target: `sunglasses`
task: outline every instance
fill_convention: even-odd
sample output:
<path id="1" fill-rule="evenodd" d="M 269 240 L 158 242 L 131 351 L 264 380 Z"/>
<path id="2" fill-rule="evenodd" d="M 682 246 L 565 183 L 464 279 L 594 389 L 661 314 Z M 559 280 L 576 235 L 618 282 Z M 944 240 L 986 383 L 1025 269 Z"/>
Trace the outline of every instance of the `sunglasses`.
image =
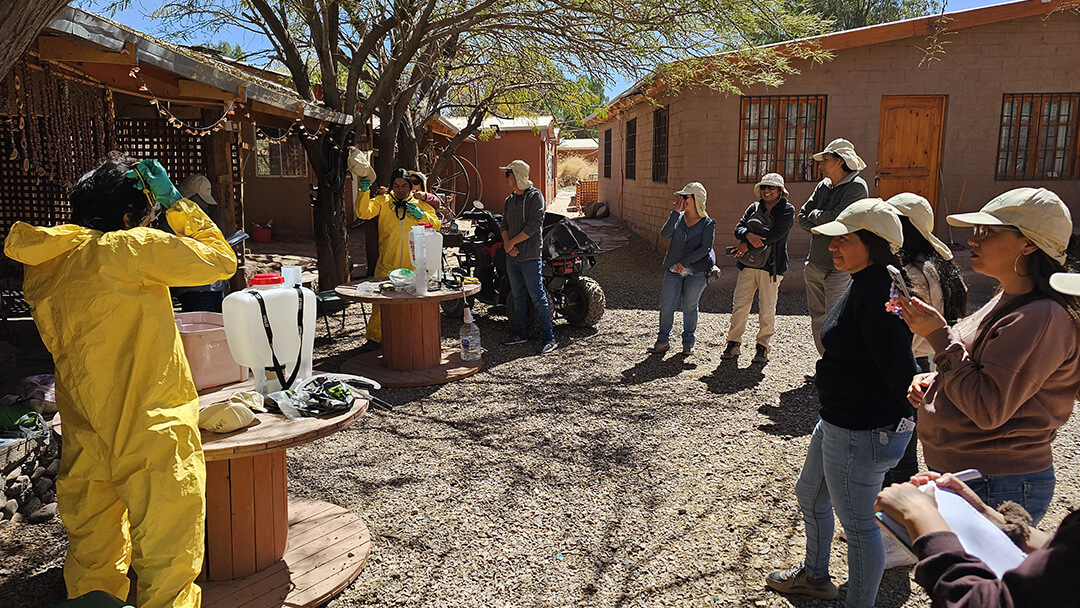
<path id="1" fill-rule="evenodd" d="M 1019 233 L 1021 231 L 1018 228 L 1010 226 L 998 226 L 978 225 L 973 228 L 973 236 L 980 241 L 988 238 L 1001 231 L 1015 232 Z"/>
<path id="2" fill-rule="evenodd" d="M 778 186 L 768 185 L 760 185 L 759 188 L 761 190 L 778 190 Z"/>
<path id="3" fill-rule="evenodd" d="M 513 171 L 509 170 L 508 169 L 505 173 L 506 178 L 507 177 L 511 177 L 513 175 Z"/>
<path id="4" fill-rule="evenodd" d="M 689 195 L 681 194 L 683 195 L 679 195 L 683 201 L 688 199 L 690 195 Z"/>

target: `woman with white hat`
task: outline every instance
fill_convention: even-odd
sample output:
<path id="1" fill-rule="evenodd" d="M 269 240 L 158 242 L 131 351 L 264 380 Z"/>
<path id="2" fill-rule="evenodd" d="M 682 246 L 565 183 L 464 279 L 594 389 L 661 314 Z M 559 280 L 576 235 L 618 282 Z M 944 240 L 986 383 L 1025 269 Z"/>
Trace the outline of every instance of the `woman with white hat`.
<path id="1" fill-rule="evenodd" d="M 950 328 L 939 311 L 917 298 L 901 302 L 903 316 L 914 333 L 926 338 L 935 350 L 936 372 L 916 376 L 908 392 L 911 403 L 920 408 L 919 433 L 926 464 L 940 473 L 976 467 L 984 476 L 967 484 L 988 504 L 995 507 L 1008 500 L 1021 504 L 1037 523 L 1045 514 L 1053 495 L 1055 483 L 1051 445 L 1058 428 L 1070 417 L 1080 383 L 1080 304 L 1075 297 L 1060 294 L 1050 286 L 1051 275 L 1074 263 L 1066 254 L 1072 232 L 1071 213 L 1057 195 L 1045 189 L 1018 188 L 996 197 L 977 212 L 948 216 L 950 225 L 975 227 L 969 243 L 973 270 L 999 280 L 1001 290 L 983 308 Z"/>
<path id="2" fill-rule="evenodd" d="M 825 318 L 847 286 L 850 277 L 848 273 L 834 267 L 829 249 L 830 240 L 813 232 L 814 227 L 833 221 L 849 205 L 868 196 L 867 183 L 857 175 L 867 164 L 856 154 L 853 144 L 847 140 L 838 138 L 829 143 L 823 151 L 813 155 L 824 176 L 798 214 L 799 226 L 812 233 L 808 255 L 804 271 L 804 279 L 813 335 L 819 354 L 823 354 L 824 350 L 820 335 L 821 327 Z M 807 375 L 807 381 L 813 381 L 813 375 Z"/>
<path id="3" fill-rule="evenodd" d="M 806 552 L 804 564 L 766 575 L 766 585 L 779 592 L 801 594 L 826 599 L 835 599 L 838 590 L 829 578 L 829 561 L 834 529 L 834 510 L 846 533 L 849 577 L 845 604 L 847 608 L 873 608 L 884 569 L 885 554 L 873 507 L 886 472 L 898 463 L 915 429 L 905 392 L 916 370 L 911 351 L 911 333 L 899 317 L 887 311 L 891 281 L 885 265 L 900 265 L 895 253 L 902 246 L 902 230 L 896 210 L 879 199 L 867 199 L 853 203 L 836 217 L 835 221 L 815 227 L 814 233 L 832 238 L 829 248 L 835 268 L 852 274 L 852 280 L 822 325 L 823 356 L 816 365 L 821 419 L 815 427 L 795 491 L 806 529 Z"/>
<path id="4" fill-rule="evenodd" d="M 903 245 L 898 254 L 912 294 L 941 311 L 951 325 L 966 314 L 968 290 L 959 270 L 952 261 L 953 254 L 949 247 L 933 234 L 934 220 L 933 210 L 926 198 L 913 193 L 900 193 L 885 201 L 899 212 L 904 236 Z M 913 438 L 899 464 L 886 475 L 886 485 L 906 482 L 918 472 L 917 441 Z M 923 337 L 915 335 L 912 342 L 912 349 L 919 372 L 931 372 L 930 360 L 934 354 L 933 348 Z"/>
<path id="5" fill-rule="evenodd" d="M 756 340 L 754 362 L 763 363 L 768 361 L 769 343 L 774 331 L 774 320 L 780 281 L 788 267 L 787 237 L 794 221 L 794 208 L 788 201 L 788 192 L 782 175 L 768 172 L 753 188 L 758 200 L 750 205 L 736 226 L 734 233 L 740 242 L 732 252 L 739 272 L 733 296 L 733 309 L 726 347 L 721 355 L 722 359 L 736 358 L 740 353 L 742 336 L 756 292 L 759 299 L 759 328 Z"/>
<path id="6" fill-rule="evenodd" d="M 681 305 L 683 312 L 682 353 L 687 356 L 692 353 L 695 340 L 699 301 L 708 281 L 708 272 L 715 263 L 715 254 L 712 248 L 715 234 L 715 221 L 706 213 L 706 201 L 707 193 L 703 185 L 697 182 L 691 182 L 675 193 L 677 197 L 668 220 L 661 230 L 661 237 L 672 240 L 663 262 L 664 269 L 660 305 L 660 324 L 656 343 L 648 351 L 657 354 L 668 351 L 670 334 L 673 326 L 675 309 Z"/>

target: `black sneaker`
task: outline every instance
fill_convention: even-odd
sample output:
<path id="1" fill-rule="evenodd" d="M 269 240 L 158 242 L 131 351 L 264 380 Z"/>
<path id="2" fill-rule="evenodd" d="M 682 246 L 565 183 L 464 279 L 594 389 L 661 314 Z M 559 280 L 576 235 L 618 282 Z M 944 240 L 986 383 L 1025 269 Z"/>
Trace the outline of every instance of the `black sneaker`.
<path id="1" fill-rule="evenodd" d="M 524 343 L 528 340 L 524 337 L 520 336 L 516 334 L 512 334 L 503 339 L 503 345 L 514 345 Z"/>
<path id="2" fill-rule="evenodd" d="M 803 564 L 787 570 L 770 572 L 765 579 L 766 586 L 776 591 L 783 593 L 805 595 L 821 599 L 830 600 L 837 598 L 838 589 L 831 581 L 829 575 L 821 578 L 813 578 L 808 575 Z"/>
<path id="3" fill-rule="evenodd" d="M 553 339 L 543 343 L 538 352 L 542 355 L 548 354 L 556 349 L 558 345 L 556 341 Z"/>
<path id="4" fill-rule="evenodd" d="M 721 359 L 733 359 L 738 357 L 741 352 L 741 346 L 739 342 L 728 341 L 725 349 L 720 356 Z"/>

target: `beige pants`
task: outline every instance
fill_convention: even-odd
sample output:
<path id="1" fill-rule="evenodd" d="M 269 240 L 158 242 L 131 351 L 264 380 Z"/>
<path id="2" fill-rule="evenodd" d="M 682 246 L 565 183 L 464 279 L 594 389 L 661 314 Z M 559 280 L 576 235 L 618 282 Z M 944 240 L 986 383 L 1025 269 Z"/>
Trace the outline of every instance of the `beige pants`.
<path id="1" fill-rule="evenodd" d="M 759 315 L 759 327 L 756 339 L 756 343 L 768 348 L 769 342 L 774 333 L 774 322 L 779 286 L 783 276 L 770 277 L 770 273 L 766 270 L 751 268 L 744 268 L 739 271 L 733 298 L 733 309 L 729 331 L 727 337 L 728 342 L 741 342 L 755 293 L 758 293 Z"/>
<path id="2" fill-rule="evenodd" d="M 833 269 L 826 269 L 811 263 L 807 261 L 804 271 L 804 279 L 809 313 L 811 320 L 813 337 L 820 356 L 825 352 L 821 339 L 821 327 L 828 313 L 836 303 L 847 287 L 850 280 L 850 273 Z"/>

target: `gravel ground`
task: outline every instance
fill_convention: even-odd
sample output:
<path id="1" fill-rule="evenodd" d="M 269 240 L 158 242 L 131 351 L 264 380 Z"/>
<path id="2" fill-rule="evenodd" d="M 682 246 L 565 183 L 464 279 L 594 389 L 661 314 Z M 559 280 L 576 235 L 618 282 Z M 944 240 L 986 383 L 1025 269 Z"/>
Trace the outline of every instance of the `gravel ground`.
<path id="1" fill-rule="evenodd" d="M 505 348 L 506 320 L 480 304 L 478 321 L 486 349 L 481 373 L 444 386 L 380 391 L 395 407 L 391 412 L 374 410 L 351 429 L 288 453 L 289 493 L 342 505 L 357 512 L 372 530 L 373 550 L 364 572 L 329 606 L 833 606 L 833 602 L 786 597 L 764 590 L 763 574 L 800 561 L 804 540 L 793 488 L 817 414 L 816 396 L 802 379 L 816 358 L 802 293 L 781 293 L 771 362 L 753 365 L 747 352 L 737 362 L 718 359 L 730 313 L 731 289 L 705 290 L 695 355 L 648 356 L 644 349 L 655 340 L 661 256 L 633 235 L 628 245 L 601 255 L 590 274 L 603 285 L 609 309 L 596 329 L 576 329 L 557 322 L 558 351 L 536 357 L 537 342 Z M 63 531 L 26 533 L 7 526 L 0 529 L 5 571 L 0 569 L 0 606 L 44 606 L 50 603 L 12 591 L 35 582 L 40 594 L 55 596 Z M 1073 418 L 1057 440 L 1058 492 L 1043 526 L 1051 530 L 1080 500 L 1077 448 L 1080 426 Z M 878 601 L 879 608 L 929 606 L 925 593 L 910 582 L 911 567 L 887 570 Z M 317 368 L 335 370 L 363 338 L 357 315 L 352 314 L 345 334 L 316 343 Z M 839 538 L 833 543 L 833 574 L 838 584 L 846 580 L 845 545 Z M 449 320 L 443 327 L 444 346 L 454 345 L 459 325 Z M 752 316 L 746 335 L 757 330 Z"/>

